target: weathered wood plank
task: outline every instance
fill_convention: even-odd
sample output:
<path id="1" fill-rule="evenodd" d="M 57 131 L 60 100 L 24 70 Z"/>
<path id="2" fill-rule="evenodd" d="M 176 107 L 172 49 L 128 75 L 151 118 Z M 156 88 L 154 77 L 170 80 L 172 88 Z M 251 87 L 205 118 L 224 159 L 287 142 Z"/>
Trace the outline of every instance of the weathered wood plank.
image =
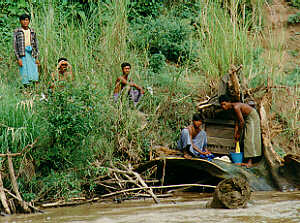
<path id="1" fill-rule="evenodd" d="M 226 139 L 233 139 L 234 137 L 234 128 L 232 127 L 221 126 L 215 125 L 208 125 L 210 126 L 206 126 L 205 130 L 208 137 L 220 137 Z"/>
<path id="2" fill-rule="evenodd" d="M 205 119 L 205 124 L 212 124 L 225 125 L 229 125 L 233 126 L 235 125 L 235 121 L 234 120 L 222 119 Z"/>
<path id="3" fill-rule="evenodd" d="M 228 139 L 222 138 L 212 137 L 208 136 L 207 139 L 208 146 L 209 145 L 221 146 L 226 147 L 233 147 L 235 146 L 234 139 Z"/>

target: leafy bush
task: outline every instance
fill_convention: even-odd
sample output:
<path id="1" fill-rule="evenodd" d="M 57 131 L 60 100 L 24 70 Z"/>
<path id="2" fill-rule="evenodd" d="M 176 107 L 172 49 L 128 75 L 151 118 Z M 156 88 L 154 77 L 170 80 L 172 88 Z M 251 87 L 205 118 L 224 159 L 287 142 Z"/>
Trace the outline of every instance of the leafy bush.
<path id="1" fill-rule="evenodd" d="M 49 96 L 48 101 L 40 105 L 40 118 L 43 123 L 46 139 L 49 138 L 44 142 L 48 144 L 45 148 L 37 148 L 35 152 L 35 157 L 38 162 L 39 168 L 45 168 L 44 173 L 51 169 L 57 170 L 60 169 L 67 169 L 71 167 L 78 167 L 84 165 L 91 158 L 92 154 L 91 148 L 88 145 L 87 139 L 92 131 L 93 121 L 96 117 L 95 110 L 95 106 L 92 99 L 90 90 L 88 88 L 84 87 L 78 89 L 68 87 L 56 90 L 54 94 Z"/>
<path id="2" fill-rule="evenodd" d="M 295 24 L 300 23 L 300 12 L 297 13 L 292 15 L 291 14 L 288 18 L 288 24 L 292 25 Z"/>
<path id="3" fill-rule="evenodd" d="M 193 55 L 191 51 L 193 44 L 197 43 L 190 41 L 190 36 L 192 33 L 191 27 L 183 22 L 181 19 L 177 19 L 165 17 L 162 16 L 156 19 L 147 18 L 142 22 L 135 23 L 132 27 L 132 33 L 136 33 L 133 37 L 133 45 L 141 50 L 148 49 L 151 54 L 157 54 L 162 53 L 166 58 L 166 59 L 177 63 L 180 62 L 184 62 L 190 59 Z"/>
<path id="4" fill-rule="evenodd" d="M 165 62 L 166 58 L 163 54 L 159 53 L 157 54 L 153 54 L 150 59 L 149 64 L 150 69 L 155 73 L 159 72 L 166 64 Z"/>
<path id="5" fill-rule="evenodd" d="M 300 0 L 288 0 L 288 1 L 290 5 L 299 9 L 300 9 Z"/>
<path id="6" fill-rule="evenodd" d="M 157 17 L 160 13 L 160 11 L 163 5 L 162 2 L 164 1 L 160 0 L 146 0 L 148 1 L 140 0 L 130 0 L 129 5 L 130 12 L 129 13 L 128 17 L 129 21 L 136 19 L 138 17 L 148 17 L 146 16 Z"/>

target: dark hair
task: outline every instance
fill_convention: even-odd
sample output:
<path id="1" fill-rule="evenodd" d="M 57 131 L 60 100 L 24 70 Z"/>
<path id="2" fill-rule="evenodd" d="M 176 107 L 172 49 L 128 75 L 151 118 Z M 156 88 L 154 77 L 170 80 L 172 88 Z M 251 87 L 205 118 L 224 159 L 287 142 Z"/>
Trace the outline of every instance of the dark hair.
<path id="1" fill-rule="evenodd" d="M 62 58 L 64 57 L 58 59 L 58 63 L 61 61 L 68 61 L 67 58 Z"/>
<path id="2" fill-rule="evenodd" d="M 127 66 L 129 66 L 131 69 L 131 65 L 129 63 L 125 62 L 124 61 L 121 65 L 121 67 L 122 69 Z"/>
<path id="3" fill-rule="evenodd" d="M 30 22 L 31 17 L 30 19 L 30 15 L 27 14 L 23 14 L 19 16 L 19 20 L 21 21 L 22 20 L 26 20 L 24 19 L 28 18 Z"/>
<path id="4" fill-rule="evenodd" d="M 223 102 L 231 102 L 230 98 L 228 97 L 230 96 L 225 95 L 221 95 L 219 98 L 219 103 L 221 104 Z"/>
<path id="5" fill-rule="evenodd" d="M 197 113 L 193 115 L 192 120 L 195 121 L 204 121 L 204 119 L 203 115 Z"/>

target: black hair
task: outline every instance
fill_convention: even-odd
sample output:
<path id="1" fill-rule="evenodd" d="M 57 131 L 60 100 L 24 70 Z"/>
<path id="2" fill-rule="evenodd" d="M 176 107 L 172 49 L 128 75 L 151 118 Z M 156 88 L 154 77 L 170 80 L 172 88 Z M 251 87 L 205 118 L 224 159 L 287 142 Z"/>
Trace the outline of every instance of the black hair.
<path id="1" fill-rule="evenodd" d="M 127 66 L 129 66 L 131 69 L 131 65 L 127 62 L 123 62 L 121 65 L 121 67 L 122 69 Z"/>
<path id="2" fill-rule="evenodd" d="M 67 58 L 62 58 L 64 57 L 58 59 L 58 63 L 61 61 L 68 61 Z"/>
<path id="3" fill-rule="evenodd" d="M 221 95 L 219 98 L 219 103 L 221 104 L 223 102 L 231 102 L 230 98 L 228 97 L 230 96 L 225 95 Z"/>
<path id="4" fill-rule="evenodd" d="M 22 20 L 26 20 L 24 19 L 28 18 L 30 22 L 31 17 L 30 19 L 30 15 L 27 14 L 23 14 L 19 16 L 19 20 L 21 21 Z"/>
<path id="5" fill-rule="evenodd" d="M 193 121 L 204 121 L 204 118 L 202 114 L 196 113 L 195 113 L 192 118 Z"/>

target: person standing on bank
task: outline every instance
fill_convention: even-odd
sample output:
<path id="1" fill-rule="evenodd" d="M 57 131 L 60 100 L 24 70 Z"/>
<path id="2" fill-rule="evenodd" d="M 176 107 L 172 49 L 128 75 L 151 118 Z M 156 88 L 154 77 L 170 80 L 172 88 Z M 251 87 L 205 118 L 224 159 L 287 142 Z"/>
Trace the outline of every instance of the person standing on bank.
<path id="1" fill-rule="evenodd" d="M 14 30 L 13 37 L 13 43 L 15 55 L 19 66 L 23 86 L 26 87 L 32 83 L 37 84 L 39 79 L 38 69 L 37 65 L 39 65 L 38 55 L 39 53 L 38 48 L 38 44 L 35 31 L 31 28 L 29 28 L 30 16 L 26 14 L 24 14 L 19 17 L 21 27 Z"/>
<path id="2" fill-rule="evenodd" d="M 230 110 L 234 112 L 236 117 L 237 121 L 234 133 L 234 138 L 237 143 L 240 139 L 241 134 L 244 130 L 244 156 L 248 162 L 246 163 L 242 163 L 242 165 L 248 167 L 248 168 L 252 167 L 255 160 L 259 160 L 262 154 L 261 143 L 261 138 L 260 119 L 259 115 L 255 109 L 249 105 L 244 103 L 238 102 L 231 102 L 229 97 L 226 95 L 221 95 L 219 98 L 219 102 L 223 110 Z"/>

